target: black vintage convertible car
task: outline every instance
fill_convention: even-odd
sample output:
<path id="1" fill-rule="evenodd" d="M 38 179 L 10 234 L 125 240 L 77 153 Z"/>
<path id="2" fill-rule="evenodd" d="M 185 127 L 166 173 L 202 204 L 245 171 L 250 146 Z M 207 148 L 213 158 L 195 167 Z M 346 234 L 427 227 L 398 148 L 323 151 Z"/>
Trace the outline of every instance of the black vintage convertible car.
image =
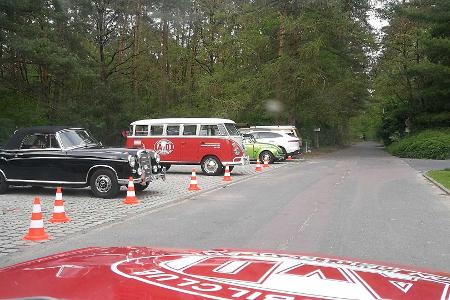
<path id="1" fill-rule="evenodd" d="M 159 163 L 159 154 L 153 151 L 142 149 L 110 148 L 103 147 L 86 129 L 61 126 L 42 126 L 21 129 L 16 131 L 4 148 L 0 148 L 0 193 L 5 193 L 10 185 L 55 186 L 90 187 L 95 196 L 103 198 L 111 198 L 117 194 L 121 185 L 127 185 L 129 176 L 133 177 L 137 191 L 144 190 L 153 179 L 165 179 L 165 170 Z"/>

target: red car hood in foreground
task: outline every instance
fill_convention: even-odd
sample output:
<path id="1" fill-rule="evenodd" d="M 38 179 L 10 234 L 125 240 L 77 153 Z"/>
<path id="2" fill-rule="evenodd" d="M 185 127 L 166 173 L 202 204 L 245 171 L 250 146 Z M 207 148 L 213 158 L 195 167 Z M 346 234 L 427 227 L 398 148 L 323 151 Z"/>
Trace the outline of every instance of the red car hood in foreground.
<path id="1" fill-rule="evenodd" d="M 43 258 L 0 269 L 0 298 L 35 297 L 47 297 L 73 299 L 235 299 L 257 300 L 304 299 L 429 299 L 450 300 L 450 277 L 448 276 L 373 264 L 330 258 L 292 254 L 251 252 L 234 250 L 213 250 L 207 251 L 154 249 L 142 247 L 124 247 L 122 248 L 86 248 Z"/>

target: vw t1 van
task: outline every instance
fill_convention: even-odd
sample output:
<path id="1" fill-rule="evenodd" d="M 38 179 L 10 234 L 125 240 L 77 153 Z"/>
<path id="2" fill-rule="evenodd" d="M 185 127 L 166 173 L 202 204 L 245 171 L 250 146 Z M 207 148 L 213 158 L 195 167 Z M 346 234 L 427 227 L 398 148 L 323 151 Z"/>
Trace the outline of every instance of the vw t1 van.
<path id="1" fill-rule="evenodd" d="M 242 137 L 236 127 L 234 121 L 228 119 L 210 118 L 167 118 L 165 119 L 155 119 L 139 120 L 130 124 L 130 129 L 127 136 L 127 140 L 126 144 L 128 148 L 140 148 L 151 149 L 155 151 L 160 155 L 161 165 L 165 166 L 167 171 L 172 164 L 185 165 L 200 165 L 204 174 L 209 175 L 216 175 L 224 173 L 224 166 L 229 165 L 231 170 L 234 166 L 249 164 L 249 157 L 245 155 Z"/>

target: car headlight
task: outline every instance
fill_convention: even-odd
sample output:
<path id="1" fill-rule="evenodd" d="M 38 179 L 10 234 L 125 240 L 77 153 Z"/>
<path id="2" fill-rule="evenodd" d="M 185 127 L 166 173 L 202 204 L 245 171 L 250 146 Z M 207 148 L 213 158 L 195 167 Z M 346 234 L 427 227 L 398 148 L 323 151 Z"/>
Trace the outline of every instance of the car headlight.
<path id="1" fill-rule="evenodd" d="M 135 167 L 136 163 L 136 157 L 133 155 L 129 155 L 128 157 L 129 165 L 133 168 Z"/>

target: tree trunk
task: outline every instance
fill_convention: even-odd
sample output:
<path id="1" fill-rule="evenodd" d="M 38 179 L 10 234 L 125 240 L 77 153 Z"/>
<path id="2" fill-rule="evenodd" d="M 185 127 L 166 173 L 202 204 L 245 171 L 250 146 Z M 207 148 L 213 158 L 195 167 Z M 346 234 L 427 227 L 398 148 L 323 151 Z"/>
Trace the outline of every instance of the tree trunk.
<path id="1" fill-rule="evenodd" d="M 168 97 L 168 93 L 169 67 L 168 54 L 169 48 L 168 44 L 169 40 L 169 25 L 167 20 L 163 19 L 162 21 L 161 40 L 161 53 L 160 62 L 161 82 L 160 105 L 161 111 L 165 112 L 168 106 L 170 105 Z"/>

